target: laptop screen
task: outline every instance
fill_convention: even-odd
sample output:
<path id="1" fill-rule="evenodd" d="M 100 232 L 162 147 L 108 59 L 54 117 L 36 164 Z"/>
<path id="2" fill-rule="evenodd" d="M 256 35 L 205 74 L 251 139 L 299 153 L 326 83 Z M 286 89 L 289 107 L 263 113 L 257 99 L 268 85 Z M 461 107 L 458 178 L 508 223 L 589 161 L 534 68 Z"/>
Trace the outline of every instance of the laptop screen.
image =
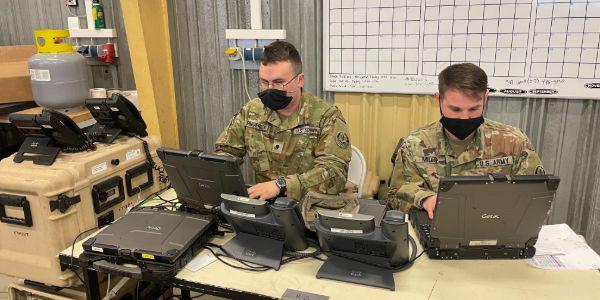
<path id="1" fill-rule="evenodd" d="M 157 151 L 158 155 L 162 161 L 171 183 L 177 194 L 179 201 L 187 207 L 199 210 L 205 209 L 208 206 L 215 207 L 221 204 L 221 194 L 229 194 L 241 196 L 247 196 L 247 191 L 243 177 L 235 158 L 224 156 L 205 154 L 198 151 L 192 151 L 164 148 L 159 148 Z"/>
<path id="2" fill-rule="evenodd" d="M 522 248 L 526 245 L 531 247 L 535 244 L 539 231 L 549 212 L 557 188 L 560 180 L 558 176 L 548 175 L 537 175 L 507 176 L 494 174 L 487 176 L 464 176 L 442 177 L 440 181 L 434 219 L 432 224 L 431 238 L 439 240 L 439 247 L 449 249 L 467 246 L 484 246 L 488 247 L 501 246 L 512 248 Z"/>

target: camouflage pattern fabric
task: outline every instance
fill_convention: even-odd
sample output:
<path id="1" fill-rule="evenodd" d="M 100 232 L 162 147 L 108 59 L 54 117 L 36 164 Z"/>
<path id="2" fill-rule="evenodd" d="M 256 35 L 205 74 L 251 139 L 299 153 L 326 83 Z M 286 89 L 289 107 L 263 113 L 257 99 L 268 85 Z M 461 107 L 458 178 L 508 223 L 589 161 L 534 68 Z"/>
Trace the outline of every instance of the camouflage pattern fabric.
<path id="1" fill-rule="evenodd" d="M 518 128 L 487 119 L 484 123 L 479 127 L 472 141 L 461 154 L 454 153 L 443 130 L 441 123 L 436 122 L 416 130 L 400 141 L 392 174 L 388 194 L 388 205 L 390 209 L 398 209 L 406 212 L 412 206 L 420 207 L 421 201 L 437 193 L 440 176 L 463 175 L 483 175 L 491 173 L 500 173 L 508 175 L 522 175 L 541 174 L 545 173 L 542 163 L 527 136 Z"/>
<path id="2" fill-rule="evenodd" d="M 311 191 L 309 191 L 304 198 L 301 204 L 301 212 L 304 219 L 305 226 L 315 232 L 314 221 L 317 216 L 317 210 L 334 210 L 340 212 L 353 213 L 357 213 L 359 208 L 358 194 L 356 193 L 333 195 L 322 194 Z"/>
<path id="3" fill-rule="evenodd" d="M 247 154 L 255 172 L 257 182 L 264 182 L 276 179 L 282 176 L 286 177 L 287 193 L 288 197 L 301 201 L 308 191 L 331 195 L 337 195 L 343 190 L 347 179 L 348 166 L 351 156 L 351 151 L 347 125 L 339 109 L 303 90 L 300 106 L 290 117 L 282 117 L 276 112 L 265 107 L 257 97 L 244 106 L 240 112 L 233 117 L 229 125 L 221 134 L 216 143 L 216 154 L 233 156 L 241 160 Z"/>

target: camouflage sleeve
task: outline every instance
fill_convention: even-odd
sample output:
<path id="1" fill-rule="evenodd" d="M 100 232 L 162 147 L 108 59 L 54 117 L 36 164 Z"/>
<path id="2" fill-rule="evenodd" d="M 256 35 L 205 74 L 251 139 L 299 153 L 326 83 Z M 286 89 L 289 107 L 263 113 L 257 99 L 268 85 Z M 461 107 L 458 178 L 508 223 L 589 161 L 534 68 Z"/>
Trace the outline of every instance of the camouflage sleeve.
<path id="1" fill-rule="evenodd" d="M 390 187 L 388 191 L 388 208 L 406 212 L 412 206 L 420 207 L 421 200 L 436 194 L 428 185 L 417 169 L 412 152 L 407 142 L 403 142 L 398 151 L 390 183 Z"/>
<path id="2" fill-rule="evenodd" d="M 351 156 L 351 150 L 347 125 L 340 111 L 335 108 L 333 113 L 325 118 L 321 130 L 317 145 L 314 151 L 315 157 L 313 164 L 313 168 L 304 173 L 289 175 L 286 183 L 288 192 L 288 196 L 294 199 L 302 199 L 303 195 L 310 189 L 325 194 L 339 194 L 343 189 L 347 179 L 348 167 Z"/>
<path id="3" fill-rule="evenodd" d="M 511 171 L 512 175 L 523 175 L 546 174 L 541 160 L 538 154 L 534 149 L 532 144 L 525 134 L 524 135 L 523 148 L 520 153 L 517 157 L 512 170 Z"/>
<path id="4" fill-rule="evenodd" d="M 215 154 L 221 155 L 225 155 L 234 157 L 242 161 L 246 153 L 246 149 L 244 135 L 244 122 L 243 111 L 241 111 L 233 117 L 228 125 L 218 138 L 215 144 Z"/>

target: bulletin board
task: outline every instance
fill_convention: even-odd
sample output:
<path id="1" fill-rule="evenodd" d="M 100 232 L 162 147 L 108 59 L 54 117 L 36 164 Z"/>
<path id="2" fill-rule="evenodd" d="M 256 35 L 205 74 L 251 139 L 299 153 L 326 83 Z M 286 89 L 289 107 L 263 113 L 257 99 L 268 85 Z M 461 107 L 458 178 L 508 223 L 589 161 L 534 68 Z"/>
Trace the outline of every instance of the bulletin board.
<path id="1" fill-rule="evenodd" d="M 325 90 L 358 92 L 428 94 L 437 89 L 437 74 L 446 67 L 455 63 L 472 62 L 487 72 L 490 87 L 502 96 L 570 98 L 579 99 L 587 98 L 600 99 L 600 0 L 351 0 L 324 0 L 323 20 L 324 34 L 324 70 Z"/>

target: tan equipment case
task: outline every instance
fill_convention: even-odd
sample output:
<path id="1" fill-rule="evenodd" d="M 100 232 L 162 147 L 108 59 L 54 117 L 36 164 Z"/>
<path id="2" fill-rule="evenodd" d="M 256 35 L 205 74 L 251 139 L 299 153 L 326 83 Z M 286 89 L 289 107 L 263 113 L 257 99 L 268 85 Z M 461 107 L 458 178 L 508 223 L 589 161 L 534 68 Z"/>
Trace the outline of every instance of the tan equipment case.
<path id="1" fill-rule="evenodd" d="M 142 140 L 134 137 L 121 137 L 112 144 L 97 144 L 97 150 L 75 153 L 60 153 L 55 162 L 50 166 L 37 165 L 28 160 L 18 164 L 13 162 L 13 156 L 0 160 L 0 273 L 41 283 L 61 287 L 69 287 L 80 282 L 70 270 L 62 270 L 59 264 L 58 255 L 61 251 L 70 246 L 78 235 L 87 230 L 105 225 L 122 216 L 133 206 L 150 195 L 166 187 L 159 179 L 158 172 L 149 165 Z M 161 142 L 155 137 L 147 137 L 148 147 L 154 162 L 160 166 L 160 161 L 156 155 L 156 149 Z M 79 237 L 82 238 L 92 233 L 92 230 Z"/>

